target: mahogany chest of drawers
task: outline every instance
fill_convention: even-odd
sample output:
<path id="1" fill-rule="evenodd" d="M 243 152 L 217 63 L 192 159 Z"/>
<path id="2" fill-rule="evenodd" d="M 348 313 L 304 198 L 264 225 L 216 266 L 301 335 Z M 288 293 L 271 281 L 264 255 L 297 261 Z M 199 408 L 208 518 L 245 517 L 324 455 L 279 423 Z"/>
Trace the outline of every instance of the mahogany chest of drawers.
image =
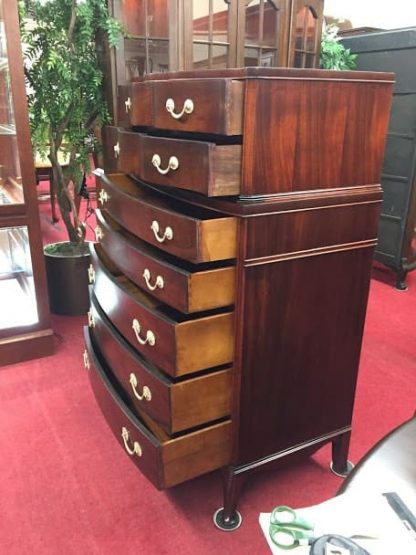
<path id="1" fill-rule="evenodd" d="M 249 68 L 240 70 L 208 71 L 155 75 L 131 84 L 127 97 L 119 100 L 125 111 L 126 127 L 105 130 L 105 168 L 99 180 L 96 243 L 92 248 L 90 274 L 91 305 L 84 357 L 97 401 L 118 441 L 145 476 L 159 488 L 166 488 L 215 469 L 224 469 L 224 506 L 214 515 L 217 527 L 233 530 L 242 520 L 236 508 L 241 480 L 250 472 L 298 452 L 307 454 L 331 440 L 334 472 L 345 475 L 351 466 L 347 459 L 355 388 L 381 197 L 379 179 L 393 83 L 392 74 L 306 70 Z"/>

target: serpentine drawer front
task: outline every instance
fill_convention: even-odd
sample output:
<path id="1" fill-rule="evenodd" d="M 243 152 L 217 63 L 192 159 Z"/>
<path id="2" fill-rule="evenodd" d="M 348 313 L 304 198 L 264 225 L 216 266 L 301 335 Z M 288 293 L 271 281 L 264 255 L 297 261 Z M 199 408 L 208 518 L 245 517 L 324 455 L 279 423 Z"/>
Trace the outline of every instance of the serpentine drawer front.
<path id="1" fill-rule="evenodd" d="M 306 455 L 328 442 L 332 442 L 332 469 L 339 475 L 347 475 L 350 465 L 347 459 L 362 335 L 381 200 L 380 174 L 393 82 L 392 74 L 304 69 L 251 67 L 222 70 L 204 70 L 147 75 L 120 88 L 119 106 L 123 116 L 105 133 L 104 168 L 97 180 L 98 203 L 96 237 L 98 244 L 91 249 L 89 334 L 92 344 L 91 380 L 100 406 L 119 442 L 144 474 L 159 487 L 167 487 L 222 466 L 224 502 L 213 518 L 218 527 L 227 530 L 238 527 L 242 519 L 236 508 L 241 484 L 246 476 L 302 451 Z"/>
<path id="2" fill-rule="evenodd" d="M 124 101 L 124 106 L 130 117 L 130 125 L 135 126 L 152 126 L 161 129 L 192 132 L 202 132 L 223 135 L 241 135 L 242 131 L 244 91 L 244 82 L 226 78 L 224 79 L 203 79 L 196 81 L 192 79 L 140 82 L 132 83 Z"/>
<path id="3" fill-rule="evenodd" d="M 211 265 L 205 269 L 162 253 L 156 249 L 150 247 L 126 231 L 113 220 L 106 211 L 96 209 L 97 222 L 102 231 L 102 237 L 100 244 L 110 258 L 125 275 L 146 292 L 182 312 L 189 313 L 228 306 L 235 302 L 235 266 L 216 267 Z"/>
<path id="4" fill-rule="evenodd" d="M 115 128 L 107 127 L 105 131 L 106 157 L 110 164 L 111 168 L 121 172 L 131 174 L 138 178 L 150 183 L 181 188 L 202 193 L 208 196 L 221 196 L 234 195 L 240 193 L 241 175 L 241 161 L 242 149 L 241 144 L 218 144 L 212 141 L 191 140 L 157 137 Z"/>
<path id="5" fill-rule="evenodd" d="M 192 319 L 166 306 L 145 294 L 121 273 L 113 273 L 106 265 L 111 263 L 105 256 L 99 245 L 91 245 L 91 262 L 95 275 L 93 288 L 95 296 L 106 315 L 129 342 L 144 356 L 173 377 L 231 363 L 233 359 L 234 339 L 234 317 L 232 312 L 215 313 Z"/>
<path id="6" fill-rule="evenodd" d="M 101 176 L 99 180 L 99 188 L 105 192 L 99 194 L 102 200 L 101 204 L 120 225 L 134 235 L 152 245 L 178 257 L 194 263 L 210 262 L 214 261 L 232 259 L 236 257 L 237 241 L 237 219 L 233 217 L 223 217 L 216 212 L 189 206 L 182 202 L 168 202 L 160 194 L 154 193 L 134 180 L 121 174 L 108 175 Z"/>
<path id="7" fill-rule="evenodd" d="M 231 367 L 195 377 L 174 382 L 138 354 L 113 327 L 92 295 L 89 316 L 90 333 L 112 372 L 128 396 L 131 404 L 139 415 L 145 413 L 157 422 L 167 433 L 171 434 L 195 427 L 230 415 L 231 407 Z"/>
<path id="8" fill-rule="evenodd" d="M 115 436 L 131 459 L 151 482 L 159 489 L 167 488 L 218 468 L 228 463 L 230 456 L 231 423 L 229 420 L 186 434 L 171 438 L 152 424 L 152 433 L 145 424 L 137 418 L 120 396 L 112 384 L 107 372 L 96 356 L 86 327 L 84 333 L 86 348 L 84 355 L 84 365 L 88 370 L 93 391 L 102 412 Z"/>

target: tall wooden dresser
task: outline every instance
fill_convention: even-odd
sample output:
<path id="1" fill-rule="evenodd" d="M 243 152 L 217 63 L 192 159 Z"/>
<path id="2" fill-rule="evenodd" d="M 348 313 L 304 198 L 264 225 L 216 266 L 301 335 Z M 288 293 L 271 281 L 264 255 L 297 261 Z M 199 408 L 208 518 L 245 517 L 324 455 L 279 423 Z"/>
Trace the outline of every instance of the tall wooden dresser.
<path id="1" fill-rule="evenodd" d="M 127 97 L 119 102 L 129 113 L 129 127 L 106 129 L 106 167 L 100 176 L 98 222 L 90 269 L 91 301 L 84 359 L 97 401 L 119 443 L 142 472 L 157 488 L 166 488 L 215 469 L 224 469 L 224 505 L 213 517 L 218 528 L 233 529 L 242 521 L 236 507 L 240 485 L 247 474 L 300 451 L 308 454 L 328 441 L 332 442 L 332 469 L 345 476 L 351 468 L 347 458 L 357 372 L 381 198 L 380 171 L 393 84 L 393 74 L 289 69 L 249 68 L 219 71 L 198 71 L 157 75 L 132 83 Z"/>

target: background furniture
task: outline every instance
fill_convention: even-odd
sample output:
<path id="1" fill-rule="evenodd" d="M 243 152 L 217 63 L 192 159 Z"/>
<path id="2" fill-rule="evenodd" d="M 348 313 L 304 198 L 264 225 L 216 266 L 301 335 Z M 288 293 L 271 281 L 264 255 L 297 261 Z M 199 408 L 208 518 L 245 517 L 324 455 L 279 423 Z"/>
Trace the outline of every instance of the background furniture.
<path id="1" fill-rule="evenodd" d="M 0 358 L 1 364 L 8 364 L 30 358 L 37 358 L 52 353 L 53 339 L 50 323 L 42 245 L 39 220 L 32 153 L 30 139 L 17 10 L 17 2 L 13 0 L 0 0 L 0 223 Z"/>
<path id="2" fill-rule="evenodd" d="M 91 301 L 84 359 L 98 403 L 119 442 L 148 479 L 159 488 L 169 487 L 217 468 L 224 468 L 224 507 L 215 514 L 215 523 L 222 529 L 235 529 L 242 519 L 235 509 L 243 477 L 295 454 L 307 454 L 327 442 L 332 442 L 333 471 L 344 476 L 350 469 L 347 459 L 355 387 L 381 196 L 379 177 L 393 83 L 391 74 L 263 68 L 153 74 L 131 86 L 129 128 L 107 128 L 105 135 L 105 170 L 100 177 L 96 237 L 99 242 L 92 250 Z"/>
<path id="3" fill-rule="evenodd" d="M 406 273 L 416 267 L 416 74 L 415 67 L 416 45 L 416 28 L 380 32 L 343 38 L 343 44 L 353 52 L 358 54 L 357 69 L 380 71 L 393 71 L 396 75 L 396 79 L 381 181 L 383 192 L 383 203 L 378 235 L 378 242 L 375 253 L 375 259 L 394 269 L 397 274 L 396 288 L 406 289 Z"/>
<path id="4" fill-rule="evenodd" d="M 112 100 L 113 113 L 116 117 L 117 87 L 150 73 L 207 68 L 216 69 L 250 66 L 285 67 L 319 67 L 319 56 L 323 14 L 324 0 L 197 0 L 111 0 L 110 5 L 113 15 L 121 21 L 127 32 L 127 36 L 121 39 L 119 46 L 107 59 L 108 70 L 112 75 L 112 80 L 108 84 L 108 98 Z"/>

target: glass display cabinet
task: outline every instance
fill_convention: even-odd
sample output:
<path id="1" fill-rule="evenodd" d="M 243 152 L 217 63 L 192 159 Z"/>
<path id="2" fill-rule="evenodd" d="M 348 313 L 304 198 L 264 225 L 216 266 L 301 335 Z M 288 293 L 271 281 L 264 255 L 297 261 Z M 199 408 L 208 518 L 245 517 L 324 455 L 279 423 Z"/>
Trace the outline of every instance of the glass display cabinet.
<path id="1" fill-rule="evenodd" d="M 0 304 L 0 365 L 8 364 L 51 354 L 53 346 L 53 337 L 51 329 L 37 200 L 34 169 L 30 139 L 16 0 L 0 0 Z"/>
<path id="2" fill-rule="evenodd" d="M 117 87 L 150 73 L 197 69 L 216 69 L 251 66 L 284 67 L 318 67 L 323 15 L 324 0 L 110 0 L 110 9 L 113 15 L 122 22 L 126 33 L 115 51 L 107 69 L 111 71 L 112 83 L 113 113 L 117 113 Z"/>

